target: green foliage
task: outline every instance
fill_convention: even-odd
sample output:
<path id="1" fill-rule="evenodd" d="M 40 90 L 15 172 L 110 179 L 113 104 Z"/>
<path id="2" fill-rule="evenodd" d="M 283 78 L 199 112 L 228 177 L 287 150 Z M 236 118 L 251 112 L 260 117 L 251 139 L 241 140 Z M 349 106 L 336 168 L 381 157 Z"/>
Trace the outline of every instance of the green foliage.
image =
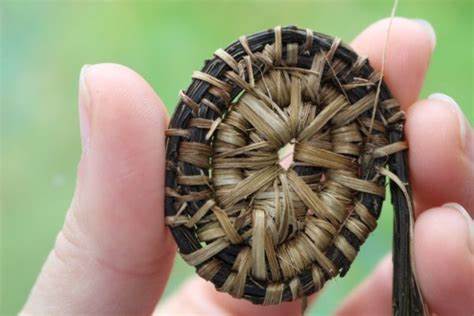
<path id="1" fill-rule="evenodd" d="M 216 0 L 199 2 L 87 2 L 1 2 L 1 9 L 1 178 L 1 291 L 0 314 L 15 314 L 21 308 L 62 223 L 74 188 L 76 167 L 81 152 L 77 119 L 77 79 L 81 65 L 105 62 L 114 62 L 128 65 L 143 75 L 157 91 L 171 112 L 176 104 L 178 91 L 189 84 L 192 71 L 201 68 L 204 59 L 209 58 L 216 48 L 223 47 L 241 35 L 280 25 L 294 24 L 338 36 L 347 42 L 366 26 L 390 13 L 391 1 L 339 1 L 233 2 Z M 474 119 L 473 96 L 473 34 L 472 3 L 468 1 L 401 1 L 397 15 L 425 19 L 432 23 L 437 32 L 438 42 L 422 96 L 439 91 L 452 96 L 460 103 L 470 120 Z M 378 230 L 368 240 L 347 276 L 330 283 L 322 295 L 310 315 L 326 315 L 333 311 L 341 300 L 369 273 L 379 259 L 391 249 L 391 206 L 385 206 Z M 178 259 L 165 295 L 171 294 L 193 271 Z"/>

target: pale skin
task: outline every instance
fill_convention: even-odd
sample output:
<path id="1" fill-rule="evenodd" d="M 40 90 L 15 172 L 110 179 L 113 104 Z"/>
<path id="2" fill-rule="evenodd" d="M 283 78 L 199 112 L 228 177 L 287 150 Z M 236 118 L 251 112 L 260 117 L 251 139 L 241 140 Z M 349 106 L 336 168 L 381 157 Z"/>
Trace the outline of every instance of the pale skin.
<path id="1" fill-rule="evenodd" d="M 164 131 L 167 127 L 168 115 L 162 101 L 145 80 L 132 70 L 116 64 L 96 64 L 83 69 L 80 80 L 79 107 L 83 152 L 78 166 L 77 185 L 64 225 L 21 313 L 35 315 L 97 315 L 104 314 L 127 315 L 143 314 L 178 315 L 299 315 L 301 301 L 272 306 L 257 306 L 216 291 L 211 283 L 194 276 L 168 299 L 159 301 L 168 279 L 176 251 L 170 232 L 165 226 L 163 213 L 165 144 Z M 417 217 L 415 225 L 414 248 L 416 271 L 421 289 L 431 312 L 440 315 L 474 315 L 474 231 L 472 218 L 474 209 L 474 131 L 454 101 L 438 93 L 423 101 L 418 98 L 436 41 L 434 33 L 428 25 L 413 20 L 397 18 L 393 22 L 385 68 L 385 81 L 407 114 L 406 135 L 410 146 L 409 160 Z M 392 263 L 388 254 L 364 282 L 340 305 L 336 315 L 391 315 Z M 368 27 L 351 44 L 359 54 L 368 56 L 374 68 L 380 70 L 388 20 L 382 20 Z"/>

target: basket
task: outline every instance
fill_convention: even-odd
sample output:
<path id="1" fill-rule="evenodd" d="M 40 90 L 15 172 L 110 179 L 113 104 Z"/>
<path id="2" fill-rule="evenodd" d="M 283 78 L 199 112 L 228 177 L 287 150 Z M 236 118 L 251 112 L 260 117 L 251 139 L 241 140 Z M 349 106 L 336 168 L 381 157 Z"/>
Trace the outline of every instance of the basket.
<path id="1" fill-rule="evenodd" d="M 359 56 L 339 39 L 305 29 L 290 26 L 275 28 L 240 38 L 225 49 L 218 49 L 211 60 L 206 61 L 202 71 L 194 71 L 189 89 L 180 93 L 180 100 L 167 130 L 166 201 L 166 221 L 171 230 L 183 259 L 195 268 L 201 277 L 212 282 L 218 290 L 257 304 L 277 304 L 305 297 L 320 290 L 327 280 L 347 273 L 361 246 L 376 226 L 384 198 L 388 164 L 403 186 L 408 181 L 403 126 L 404 114 L 382 80 L 381 75 L 373 70 L 366 58 Z M 392 201 L 397 212 L 395 247 L 396 273 L 407 273 L 405 280 L 413 280 L 409 254 L 410 192 L 395 185 L 392 189 Z M 412 284 L 399 284 L 396 292 L 405 298 L 415 296 Z M 397 300 L 396 305 L 411 305 Z"/>

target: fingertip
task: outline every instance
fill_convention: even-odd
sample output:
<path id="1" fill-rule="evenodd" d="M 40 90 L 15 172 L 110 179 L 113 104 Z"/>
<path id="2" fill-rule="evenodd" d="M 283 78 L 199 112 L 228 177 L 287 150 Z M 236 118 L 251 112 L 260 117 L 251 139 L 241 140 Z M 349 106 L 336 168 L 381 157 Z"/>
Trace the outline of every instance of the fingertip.
<path id="1" fill-rule="evenodd" d="M 388 17 L 377 21 L 371 24 L 354 39 L 351 45 L 362 53 L 368 53 L 373 52 L 384 46 L 385 42 L 383 41 L 375 43 L 374 40 L 380 40 L 386 38 L 389 25 L 391 22 L 391 29 L 389 35 L 389 41 L 388 45 L 395 45 L 395 47 L 404 46 L 403 43 L 407 43 L 411 40 L 417 40 L 417 42 L 412 44 L 423 49 L 425 53 L 432 52 L 436 44 L 436 35 L 433 27 L 428 21 L 420 19 L 412 19 L 404 17 L 395 17 L 392 19 Z M 377 58 L 377 63 L 381 62 L 381 58 Z M 369 43 L 373 43 L 374 45 L 370 46 Z"/>
<path id="2" fill-rule="evenodd" d="M 427 22 L 399 17 L 395 17 L 391 22 L 392 24 L 390 30 L 388 44 L 386 41 L 390 22 L 390 18 L 383 19 L 371 25 L 355 38 L 351 45 L 360 54 L 368 57 L 370 63 L 376 70 L 381 71 L 385 45 L 387 49 L 385 62 L 384 79 L 393 94 L 399 101 L 403 109 L 406 108 L 417 100 L 419 92 L 422 86 L 424 79 L 435 44 L 436 39 L 433 28 L 427 26 Z"/>
<path id="3" fill-rule="evenodd" d="M 431 311 L 439 315 L 472 315 L 474 311 L 474 292 L 472 287 L 474 283 L 474 256 L 470 248 L 472 223 L 472 219 L 468 219 L 451 206 L 443 206 L 430 209 L 423 212 L 416 221 L 414 241 L 416 270 L 420 286 L 424 297 L 430 307 Z"/>
<path id="4" fill-rule="evenodd" d="M 443 204 L 449 201 L 458 201 L 470 208 L 474 203 L 472 192 L 474 185 L 474 169 L 471 162 L 465 153 L 461 137 L 460 122 L 460 111 L 458 107 L 444 100 L 434 98 L 417 102 L 407 110 L 407 117 L 405 129 L 409 145 L 409 157 L 411 180 L 417 201 L 423 209 Z"/>
<path id="5" fill-rule="evenodd" d="M 131 111 L 130 106 L 144 116 L 142 117 L 157 115 L 160 122 L 167 123 L 167 111 L 162 101 L 145 79 L 132 69 L 123 65 L 111 63 L 100 63 L 102 64 L 87 65 L 82 69 L 81 74 L 88 87 L 92 105 L 96 104 L 102 107 L 113 107 L 113 110 L 118 111 L 117 116 L 122 110 Z M 155 107 L 155 109 L 150 109 L 150 107 Z"/>
<path id="6" fill-rule="evenodd" d="M 107 151 L 112 155 L 116 154 L 120 155 L 134 154 L 126 151 L 136 143 L 140 144 L 159 141 L 164 142 L 160 137 L 152 137 L 153 133 L 162 137 L 168 121 L 166 109 L 162 101 L 147 82 L 137 73 L 128 67 L 119 64 L 103 63 L 104 64 L 87 65 L 83 66 L 80 73 L 79 86 L 79 112 L 83 153 L 91 149 Z"/>

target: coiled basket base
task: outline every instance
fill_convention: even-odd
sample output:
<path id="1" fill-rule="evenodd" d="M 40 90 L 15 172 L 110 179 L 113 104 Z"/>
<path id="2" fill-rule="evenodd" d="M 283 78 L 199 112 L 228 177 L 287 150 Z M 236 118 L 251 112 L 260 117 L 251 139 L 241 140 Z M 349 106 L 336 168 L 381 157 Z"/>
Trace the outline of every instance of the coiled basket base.
<path id="1" fill-rule="evenodd" d="M 276 304 L 312 294 L 322 288 L 326 281 L 338 275 L 344 276 L 368 235 L 376 226 L 385 194 L 385 178 L 379 171 L 387 164 L 389 155 L 407 147 L 402 140 L 403 114 L 376 72 L 370 66 L 366 58 L 359 56 L 349 47 L 336 38 L 295 27 L 276 28 L 238 39 L 227 48 L 217 50 L 201 71 L 193 72 L 191 86 L 180 94 L 180 100 L 167 131 L 166 218 L 184 260 L 195 267 L 200 276 L 214 283 L 217 289 L 259 304 Z"/>

